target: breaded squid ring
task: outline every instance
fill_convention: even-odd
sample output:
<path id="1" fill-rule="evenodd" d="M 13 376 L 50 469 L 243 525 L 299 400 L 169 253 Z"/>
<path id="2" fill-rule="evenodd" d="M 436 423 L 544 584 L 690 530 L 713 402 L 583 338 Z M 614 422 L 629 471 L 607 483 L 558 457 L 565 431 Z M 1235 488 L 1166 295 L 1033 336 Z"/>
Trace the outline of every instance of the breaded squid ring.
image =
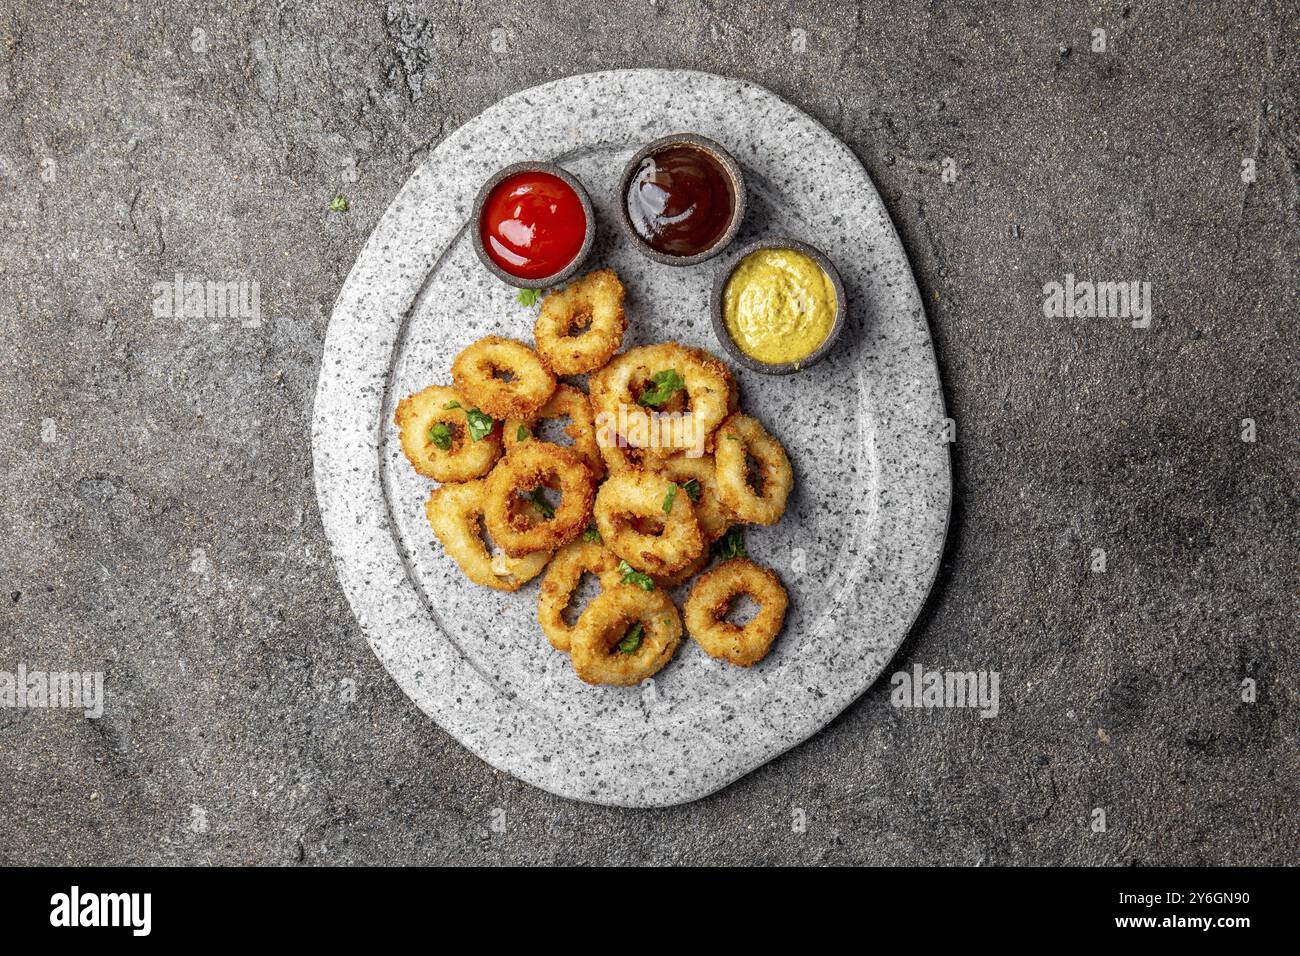
<path id="1" fill-rule="evenodd" d="M 539 550 L 556 550 L 578 536 L 590 524 L 595 483 L 585 463 L 573 450 L 541 442 L 519 444 L 500 461 L 487 478 L 484 520 L 489 533 L 498 546 L 509 555 L 517 557 Z M 557 488 L 561 495 L 561 501 L 551 517 L 535 522 L 519 511 L 517 503 L 521 496 L 537 491 L 543 487 Z"/>
<path id="2" fill-rule="evenodd" d="M 679 488 L 670 494 L 673 484 L 660 474 L 629 469 L 612 474 L 599 489 L 594 510 L 598 529 L 606 546 L 635 569 L 653 575 L 667 575 L 679 570 L 700 556 L 706 546 L 689 496 Z M 646 527 L 660 529 L 656 535 Z"/>
<path id="3" fill-rule="evenodd" d="M 555 390 L 556 380 L 532 350 L 519 341 L 497 336 L 488 336 L 463 349 L 452 363 L 452 374 L 457 390 L 469 399 L 470 403 L 495 419 L 528 418 L 537 414 Z M 498 373 L 509 374 L 509 380 L 497 377 Z"/>
<path id="4" fill-rule="evenodd" d="M 577 676 L 586 683 L 619 686 L 635 685 L 656 673 L 668 663 L 682 640 L 682 624 L 679 610 L 662 591 L 648 591 L 626 584 L 618 584 L 604 592 L 587 605 L 574 629 L 570 641 L 570 658 Z M 639 643 L 634 649 L 621 650 L 619 644 L 632 638 L 631 629 L 640 622 Z"/>
<path id="5" fill-rule="evenodd" d="M 469 406 L 452 388 L 434 385 L 401 400 L 397 407 L 394 420 L 399 429 L 400 445 L 417 474 L 443 482 L 464 482 L 487 475 L 501 454 L 501 439 L 496 429 L 476 442 L 470 437 L 466 423 Z M 446 432 L 439 431 L 444 442 L 451 442 L 447 449 L 440 448 L 431 432 L 435 425 L 446 425 Z"/>
<path id="6" fill-rule="evenodd" d="M 573 449 L 589 467 L 595 480 L 600 480 L 606 472 L 605 461 L 598 446 L 593 414 L 586 395 L 579 389 L 561 382 L 551 397 L 536 416 L 530 419 L 512 418 L 504 423 L 502 433 L 506 452 L 523 443 L 537 441 L 536 426 L 539 420 L 569 418 L 570 422 L 563 431 L 573 440 Z"/>
<path id="7" fill-rule="evenodd" d="M 667 459 L 653 460 L 648 464 L 650 468 L 674 482 L 685 491 L 688 483 L 695 480 L 699 490 L 698 499 L 692 498 L 695 514 L 707 545 L 722 537 L 734 520 L 719 498 L 714 456 L 708 455 L 693 458 L 685 454 L 679 454 Z"/>
<path id="8" fill-rule="evenodd" d="M 727 416 L 733 403 L 734 381 L 728 366 L 706 351 L 671 343 L 635 347 L 617 357 L 591 377 L 589 395 L 598 426 L 612 427 L 613 436 L 634 447 L 645 448 L 652 457 L 665 457 L 689 449 L 701 451 L 710 449 L 712 433 Z M 654 375 L 674 372 L 684 385 L 660 406 L 648 406 L 640 402 L 653 392 Z"/>
<path id="9" fill-rule="evenodd" d="M 541 583 L 537 614 L 539 623 L 551 646 L 560 651 L 569 651 L 573 628 L 564 621 L 563 613 L 568 607 L 584 573 L 597 575 L 603 590 L 622 584 L 618 569 L 619 559 L 599 543 L 577 540 L 567 545 L 555 554 Z"/>
<path id="10" fill-rule="evenodd" d="M 793 486 L 793 472 L 787 455 L 781 443 L 768 433 L 758 421 L 742 413 L 735 413 L 729 417 L 716 432 L 714 457 L 718 494 L 723 505 L 738 521 L 770 526 L 779 520 L 785 509 L 788 496 Z M 761 495 L 749 484 L 747 455 L 758 463 L 762 484 Z"/>
<path id="11" fill-rule="evenodd" d="M 516 558 L 500 555 L 490 555 L 479 532 L 479 520 L 483 513 L 485 480 L 445 484 L 433 490 L 426 503 L 426 515 L 432 529 L 447 552 L 472 582 L 506 592 L 514 591 L 543 571 L 550 557 L 550 551 L 539 551 Z"/>
<path id="12" fill-rule="evenodd" d="M 782 626 L 788 605 L 788 595 L 775 573 L 744 558 L 735 558 L 699 576 L 684 605 L 685 619 L 690 636 L 711 656 L 742 667 L 750 667 L 766 655 Z M 731 602 L 743 592 L 761 605 L 758 615 L 741 628 L 723 618 Z"/>
<path id="13" fill-rule="evenodd" d="M 625 289 L 613 269 L 603 269 L 588 274 L 572 283 L 562 291 L 549 293 L 543 300 L 534 331 L 537 352 L 545 365 L 556 375 L 576 375 L 594 371 L 605 365 L 621 345 L 626 323 L 623 307 Z"/>

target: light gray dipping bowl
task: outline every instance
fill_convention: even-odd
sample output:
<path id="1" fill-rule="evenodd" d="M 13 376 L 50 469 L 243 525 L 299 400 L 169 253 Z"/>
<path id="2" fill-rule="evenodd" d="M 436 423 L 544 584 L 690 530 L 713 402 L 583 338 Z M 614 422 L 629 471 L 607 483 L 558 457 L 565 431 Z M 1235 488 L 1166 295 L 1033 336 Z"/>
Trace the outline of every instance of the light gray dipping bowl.
<path id="1" fill-rule="evenodd" d="M 774 375 L 787 375 L 807 369 L 828 354 L 845 324 L 846 306 L 845 289 L 839 273 L 829 258 L 817 248 L 794 239 L 778 236 L 755 241 L 744 246 L 726 268 L 719 270 L 712 288 L 710 307 L 712 323 L 716 338 L 732 360 L 754 371 Z M 731 337 L 724 320 L 723 297 L 726 286 L 737 267 L 749 254 L 764 249 L 786 249 L 802 253 L 818 264 L 831 280 L 836 296 L 836 307 L 830 331 L 820 346 L 806 358 L 796 362 L 773 364 L 765 363 L 746 354 Z"/>
<path id="2" fill-rule="evenodd" d="M 484 183 L 476 197 L 470 222 L 473 235 L 473 245 L 478 258 L 491 273 L 509 285 L 523 289 L 544 289 L 563 283 L 576 274 L 590 254 L 595 238 L 595 214 L 588 192 L 580 180 L 564 168 L 552 163 L 534 162 L 512 164 L 500 170 Z M 563 269 L 549 276 L 533 279 L 516 276 L 502 268 L 490 257 L 483 241 L 480 221 L 484 206 L 493 189 L 507 178 L 521 172 L 543 172 L 557 177 L 573 188 L 580 201 L 586 220 L 584 241 L 574 259 Z"/>

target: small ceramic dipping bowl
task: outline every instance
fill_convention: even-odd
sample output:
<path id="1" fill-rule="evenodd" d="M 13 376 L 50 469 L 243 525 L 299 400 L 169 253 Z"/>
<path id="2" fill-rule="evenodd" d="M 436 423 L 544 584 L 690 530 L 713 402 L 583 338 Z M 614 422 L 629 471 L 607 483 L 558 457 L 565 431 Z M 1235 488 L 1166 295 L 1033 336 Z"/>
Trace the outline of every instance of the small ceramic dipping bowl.
<path id="1" fill-rule="evenodd" d="M 712 322 L 716 338 L 731 358 L 742 366 L 764 374 L 785 375 L 805 370 L 820 360 L 831 350 L 845 323 L 846 303 L 844 287 L 839 273 L 828 257 L 818 249 L 805 243 L 785 237 L 771 237 L 748 244 L 739 251 L 729 265 L 719 271 L 713 284 L 710 306 Z M 817 264 L 829 278 L 834 289 L 836 301 L 831 327 L 825 339 L 810 355 L 796 362 L 767 363 L 754 358 L 742 351 L 729 332 L 724 318 L 724 295 L 727 284 L 742 261 L 752 253 L 764 249 L 790 250 L 801 253 Z"/>
<path id="2" fill-rule="evenodd" d="M 509 285 L 523 289 L 536 289 L 547 288 L 563 283 L 576 273 L 590 254 L 595 239 L 595 214 L 588 192 L 577 177 L 556 164 L 537 162 L 515 164 L 503 168 L 486 181 L 477 194 L 470 222 L 475 252 L 482 263 L 491 273 Z M 521 173 L 543 173 L 552 175 L 567 184 L 576 194 L 585 218 L 585 233 L 581 246 L 570 261 L 552 274 L 535 278 L 527 278 L 511 273 L 494 260 L 485 246 L 481 221 L 485 207 L 494 189 L 504 181 Z"/>
<path id="3" fill-rule="evenodd" d="M 745 214 L 747 194 L 741 167 L 721 145 L 711 139 L 691 133 L 677 133 L 657 139 L 642 147 L 629 161 L 619 181 L 615 203 L 620 212 L 620 221 L 628 238 L 641 253 L 654 261 L 671 266 L 688 266 L 710 259 L 722 252 L 733 240 Z M 697 150 L 704 154 L 705 161 L 711 160 L 729 187 L 732 204 L 731 215 L 724 228 L 708 246 L 693 254 L 665 251 L 654 246 L 639 233 L 633 222 L 629 193 L 633 182 L 646 159 L 673 150 L 678 147 Z M 701 180 L 694 180 L 697 187 Z M 693 184 L 685 183 L 684 188 Z"/>

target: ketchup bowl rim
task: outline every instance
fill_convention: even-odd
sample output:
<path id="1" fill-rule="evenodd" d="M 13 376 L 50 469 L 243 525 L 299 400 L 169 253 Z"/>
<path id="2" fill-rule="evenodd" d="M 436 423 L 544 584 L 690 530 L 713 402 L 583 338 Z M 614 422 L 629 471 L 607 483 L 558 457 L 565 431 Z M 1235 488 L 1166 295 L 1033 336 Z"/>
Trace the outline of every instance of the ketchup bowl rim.
<path id="1" fill-rule="evenodd" d="M 775 235 L 753 241 L 742 247 L 729 264 L 715 275 L 710 297 L 710 313 L 715 336 L 729 356 L 744 367 L 764 374 L 785 375 L 803 371 L 824 358 L 839 336 L 845 324 L 847 305 L 844 286 L 839 272 L 829 257 L 817 247 L 784 235 Z M 830 279 L 836 295 L 836 306 L 831 326 L 824 340 L 809 356 L 796 362 L 767 363 L 747 355 L 734 340 L 726 326 L 723 301 L 727 283 L 741 263 L 751 254 L 764 249 L 781 249 L 802 253 L 818 265 Z"/>
<path id="2" fill-rule="evenodd" d="M 575 175 L 557 164 L 545 162 L 521 162 L 509 165 L 499 170 L 484 183 L 476 196 L 471 217 L 474 249 L 480 261 L 494 275 L 510 286 L 522 289 L 542 289 L 565 282 L 575 274 L 589 255 L 595 239 L 595 218 L 594 209 L 585 186 Z M 526 172 L 538 172 L 553 175 L 574 190 L 578 198 L 585 217 L 584 240 L 574 257 L 564 268 L 548 276 L 533 279 L 514 275 L 503 268 L 491 258 L 483 242 L 482 217 L 487 200 L 495 187 L 509 177 Z"/>
<path id="3" fill-rule="evenodd" d="M 739 164 L 723 146 L 714 140 L 697 133 L 679 132 L 658 138 L 642 146 L 627 163 L 619 180 L 616 202 L 623 230 L 637 250 L 654 261 L 671 266 L 688 266 L 708 260 L 720 254 L 734 240 L 746 212 L 747 194 L 743 172 Z M 689 256 L 675 255 L 656 250 L 638 234 L 631 221 L 627 207 L 627 190 L 643 159 L 672 147 L 682 145 L 693 147 L 709 154 L 719 162 L 732 185 L 734 201 L 732 213 L 726 229 L 711 246 L 701 252 Z"/>

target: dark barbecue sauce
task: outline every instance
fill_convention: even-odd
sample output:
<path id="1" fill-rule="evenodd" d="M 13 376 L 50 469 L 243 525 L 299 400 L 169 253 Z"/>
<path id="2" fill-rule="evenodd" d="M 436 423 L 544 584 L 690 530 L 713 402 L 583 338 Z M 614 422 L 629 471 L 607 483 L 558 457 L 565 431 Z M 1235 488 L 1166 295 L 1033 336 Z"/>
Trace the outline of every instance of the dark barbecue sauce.
<path id="1" fill-rule="evenodd" d="M 692 145 L 671 146 L 644 159 L 631 179 L 626 197 L 627 209 L 633 229 L 652 248 L 667 255 L 687 257 L 705 252 L 715 244 L 727 230 L 736 206 L 732 181 L 724 167 L 709 153 Z"/>

